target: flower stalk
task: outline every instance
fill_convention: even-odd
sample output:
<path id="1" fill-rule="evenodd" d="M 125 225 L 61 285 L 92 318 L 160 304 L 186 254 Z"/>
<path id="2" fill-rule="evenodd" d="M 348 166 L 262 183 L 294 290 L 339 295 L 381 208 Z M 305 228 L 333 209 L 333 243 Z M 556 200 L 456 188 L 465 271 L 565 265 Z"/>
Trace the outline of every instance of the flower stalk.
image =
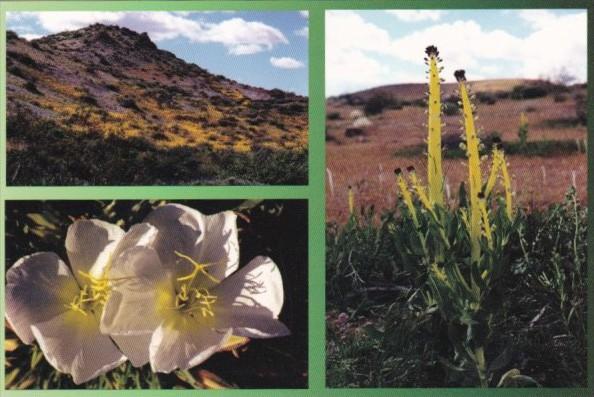
<path id="1" fill-rule="evenodd" d="M 430 204 L 444 206 L 444 181 L 442 168 L 441 129 L 441 101 L 439 68 L 438 64 L 439 60 L 439 52 L 435 46 L 428 46 L 426 49 L 427 61 L 429 68 L 429 86 L 428 109 L 428 162 L 427 166 L 428 178 L 429 198 Z"/>
<path id="2" fill-rule="evenodd" d="M 481 163 L 479 152 L 479 148 L 480 142 L 475 127 L 474 120 L 473 107 L 471 103 L 466 85 L 465 70 L 459 70 L 454 73 L 458 83 L 460 97 L 462 104 L 462 108 L 464 124 L 466 145 L 466 151 L 468 162 L 468 176 L 470 195 L 470 230 L 471 260 L 475 263 L 479 263 L 481 252 L 480 244 L 481 228 L 481 216 L 479 200 L 479 194 L 482 188 Z"/>

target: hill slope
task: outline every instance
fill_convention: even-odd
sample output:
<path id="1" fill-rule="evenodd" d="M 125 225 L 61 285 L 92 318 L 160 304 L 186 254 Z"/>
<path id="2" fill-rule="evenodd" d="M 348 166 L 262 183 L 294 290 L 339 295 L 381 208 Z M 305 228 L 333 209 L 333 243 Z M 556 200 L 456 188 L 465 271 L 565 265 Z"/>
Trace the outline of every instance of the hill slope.
<path id="1" fill-rule="evenodd" d="M 218 151 L 248 152 L 261 149 L 301 151 L 307 147 L 307 98 L 278 90 L 267 90 L 238 83 L 222 76 L 217 76 L 196 65 L 185 62 L 169 52 L 158 49 L 145 32 L 140 34 L 126 28 L 96 24 L 79 30 L 65 32 L 30 41 L 20 38 L 13 32 L 7 32 L 7 83 L 8 117 L 16 117 L 20 114 L 33 115 L 37 118 L 53 120 L 56 124 L 76 133 L 96 133 L 105 137 L 140 138 L 159 149 L 186 147 L 200 147 Z"/>

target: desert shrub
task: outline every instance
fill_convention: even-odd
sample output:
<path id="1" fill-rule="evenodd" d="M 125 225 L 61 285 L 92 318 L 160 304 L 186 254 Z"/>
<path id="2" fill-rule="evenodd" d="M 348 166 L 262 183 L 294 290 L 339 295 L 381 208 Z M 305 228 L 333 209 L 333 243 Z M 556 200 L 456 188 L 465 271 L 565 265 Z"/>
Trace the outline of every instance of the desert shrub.
<path id="1" fill-rule="evenodd" d="M 106 85 L 105 83 L 105 88 L 106 88 L 114 92 L 119 92 L 120 90 L 120 89 L 117 85 L 109 83 L 107 83 Z"/>
<path id="2" fill-rule="evenodd" d="M 88 94 L 83 95 L 79 98 L 81 102 L 93 106 L 98 106 L 98 103 L 96 98 L 90 94 L 86 93 Z"/>
<path id="3" fill-rule="evenodd" d="M 538 98 L 548 95 L 549 91 L 545 86 L 539 85 L 518 85 L 513 87 L 512 92 L 511 90 L 510 98 L 516 100 L 520 100 Z"/>
<path id="4" fill-rule="evenodd" d="M 33 77 L 29 75 L 20 68 L 19 67 L 15 65 L 16 66 L 11 66 L 8 68 L 8 72 L 14 75 L 23 79 L 28 80 L 32 78 Z"/>
<path id="5" fill-rule="evenodd" d="M 280 107 L 279 110 L 282 114 L 291 115 L 299 115 L 304 113 L 307 111 L 307 107 L 305 103 L 295 102 Z"/>
<path id="6" fill-rule="evenodd" d="M 580 124 L 585 125 L 587 125 L 587 100 L 584 94 L 576 94 L 575 97 L 576 117 Z"/>
<path id="7" fill-rule="evenodd" d="M 402 105 L 399 104 L 398 100 L 391 96 L 381 93 L 377 93 L 371 97 L 367 100 L 364 106 L 364 110 L 365 114 L 370 115 L 374 115 L 382 113 L 386 109 L 401 109 Z"/>
<path id="8" fill-rule="evenodd" d="M 19 62 L 24 65 L 35 69 L 39 69 L 41 67 L 40 66 L 37 61 L 36 61 L 27 54 L 13 51 L 9 50 L 6 51 L 7 58 L 10 58 Z"/>
<path id="9" fill-rule="evenodd" d="M 36 95 L 42 95 L 42 94 L 38 89 L 33 81 L 27 81 L 27 82 L 24 87 L 25 87 L 26 90 Z"/>
<path id="10" fill-rule="evenodd" d="M 443 102 L 442 103 L 442 110 L 444 115 L 449 116 L 457 115 L 459 112 L 459 108 L 458 101 L 453 101 L 447 100 Z"/>
<path id="11" fill-rule="evenodd" d="M 307 183 L 307 151 L 264 150 L 248 153 L 238 153 L 231 150 L 217 152 L 209 150 L 207 146 L 174 148 L 170 149 L 157 147 L 142 138 L 123 138 L 116 133 L 105 137 L 97 132 L 71 133 L 52 121 L 32 119 L 29 113 L 21 112 L 7 119 L 7 139 L 24 143 L 24 148 L 20 150 L 9 150 L 7 154 L 7 166 L 8 184 L 25 186 L 38 185 L 184 185 L 254 184 L 283 184 L 290 185 Z M 162 137 L 158 133 L 152 137 L 158 140 Z"/>
<path id="12" fill-rule="evenodd" d="M 225 117 L 221 118 L 218 122 L 218 125 L 222 127 L 233 127 L 238 125 L 238 119 L 233 116 L 227 116 L 229 117 Z"/>
<path id="13" fill-rule="evenodd" d="M 118 99 L 118 103 L 123 107 L 129 109 L 135 110 L 137 111 L 141 111 L 136 102 L 133 98 L 125 97 L 124 98 L 120 98 Z"/>
<path id="14" fill-rule="evenodd" d="M 477 100 L 481 103 L 489 105 L 492 105 L 496 103 L 498 98 L 497 97 L 494 93 L 486 92 L 478 92 L 476 95 Z"/>
<path id="15" fill-rule="evenodd" d="M 506 99 L 510 98 L 510 94 L 511 95 L 509 91 L 504 91 L 500 90 L 495 92 L 495 95 L 497 99 Z"/>
<path id="16" fill-rule="evenodd" d="M 555 103 L 561 103 L 566 102 L 567 98 L 567 96 L 563 94 L 555 94 L 553 98 Z"/>
<path id="17" fill-rule="evenodd" d="M 339 112 L 330 112 L 329 114 L 328 112 L 327 119 L 330 120 L 339 120 L 341 117 Z"/>

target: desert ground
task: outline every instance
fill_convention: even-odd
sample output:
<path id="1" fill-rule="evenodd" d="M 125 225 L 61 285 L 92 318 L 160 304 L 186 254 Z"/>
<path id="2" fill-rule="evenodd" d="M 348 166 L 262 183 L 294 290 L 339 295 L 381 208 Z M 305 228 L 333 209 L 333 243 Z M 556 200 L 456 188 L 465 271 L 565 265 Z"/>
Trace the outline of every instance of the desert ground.
<path id="1" fill-rule="evenodd" d="M 392 170 L 414 165 L 419 175 L 424 176 L 426 159 L 422 151 L 416 154 L 405 153 L 407 148 L 417 148 L 424 145 L 427 133 L 425 107 L 422 102 L 425 88 L 424 84 L 405 84 L 381 87 L 361 92 L 327 99 L 328 118 L 326 127 L 327 153 L 326 187 L 327 195 L 327 220 L 342 222 L 348 217 L 347 190 L 352 185 L 357 207 L 374 205 L 377 210 L 393 207 L 397 198 Z M 562 86 L 540 81 L 518 80 L 470 81 L 470 87 L 477 96 L 491 100 L 475 100 L 478 127 L 483 137 L 497 131 L 503 142 L 517 142 L 521 112 L 526 115 L 528 122 L 528 142 L 547 141 L 574 142 L 577 149 L 568 153 L 560 152 L 551 154 L 527 155 L 516 154 L 507 156 L 516 203 L 525 208 L 542 208 L 551 203 L 561 201 L 570 187 L 575 184 L 579 199 L 585 203 L 587 193 L 586 126 L 578 121 L 576 110 L 586 94 L 586 85 Z M 447 196 L 455 202 L 460 183 L 467 178 L 463 159 L 445 157 L 444 164 Z M 376 96 L 389 97 L 398 106 L 388 106 L 378 114 L 366 116 L 369 122 L 353 136 L 347 136 L 346 132 L 365 111 L 365 105 Z M 458 112 L 447 112 L 444 116 L 443 141 L 461 134 Z M 546 95 L 528 99 L 512 99 L 513 89 L 519 86 L 549 86 Z M 442 102 L 456 94 L 454 84 L 443 84 L 442 89 Z"/>

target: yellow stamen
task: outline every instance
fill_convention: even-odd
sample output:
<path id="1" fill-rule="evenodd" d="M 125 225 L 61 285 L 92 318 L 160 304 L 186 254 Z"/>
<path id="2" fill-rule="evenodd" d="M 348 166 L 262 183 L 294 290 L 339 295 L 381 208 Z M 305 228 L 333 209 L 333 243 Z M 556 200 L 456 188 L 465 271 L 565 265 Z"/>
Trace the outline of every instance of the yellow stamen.
<path id="1" fill-rule="evenodd" d="M 72 301 L 64 306 L 73 311 L 86 315 L 91 311 L 97 314 L 100 311 L 107 301 L 111 289 L 108 278 L 96 277 L 86 272 L 78 271 L 82 278 L 88 280 L 88 283 L 82 287 L 78 295 L 74 297 Z"/>
<path id="2" fill-rule="evenodd" d="M 211 294 L 207 288 L 198 288 L 194 286 L 194 282 L 199 273 L 203 275 L 216 284 L 220 283 L 220 280 L 209 274 L 205 269 L 215 264 L 200 264 L 190 257 L 179 252 L 175 251 L 176 255 L 190 262 L 195 267 L 190 274 L 177 278 L 179 285 L 179 291 L 175 297 L 174 308 L 179 311 L 192 317 L 198 312 L 203 318 L 214 317 L 214 307 L 217 297 Z"/>

